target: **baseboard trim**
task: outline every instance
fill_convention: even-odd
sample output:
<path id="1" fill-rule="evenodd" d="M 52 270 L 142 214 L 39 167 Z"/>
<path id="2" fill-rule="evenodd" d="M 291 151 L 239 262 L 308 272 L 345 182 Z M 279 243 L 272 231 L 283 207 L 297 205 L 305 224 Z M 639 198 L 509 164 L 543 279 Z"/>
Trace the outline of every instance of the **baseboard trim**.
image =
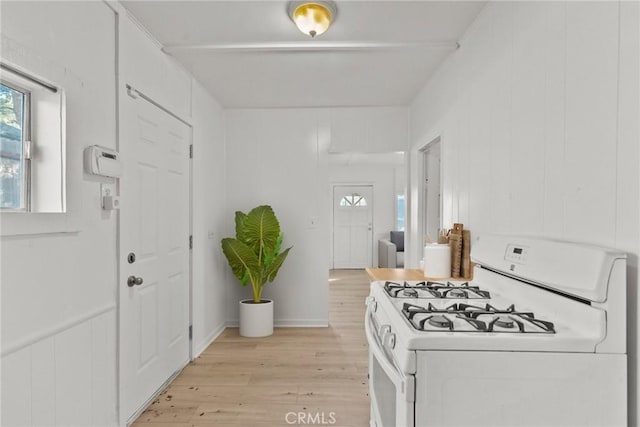
<path id="1" fill-rule="evenodd" d="M 308 327 L 319 328 L 328 327 L 329 325 L 328 319 L 274 319 L 274 327 Z M 239 322 L 236 318 L 235 320 L 227 320 L 227 327 L 232 327 L 236 328 L 239 327 Z"/>
<path id="2" fill-rule="evenodd" d="M 194 360 L 205 350 L 223 333 L 227 326 L 226 324 L 222 324 L 206 337 L 203 344 L 199 345 L 198 348 L 194 348 L 193 356 L 192 360 Z"/>

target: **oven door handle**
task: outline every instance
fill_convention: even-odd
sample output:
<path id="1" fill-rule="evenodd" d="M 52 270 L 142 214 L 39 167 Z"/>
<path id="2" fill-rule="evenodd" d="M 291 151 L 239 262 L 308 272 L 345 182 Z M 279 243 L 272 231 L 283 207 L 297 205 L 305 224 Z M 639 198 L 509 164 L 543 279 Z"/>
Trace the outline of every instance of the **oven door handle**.
<path id="1" fill-rule="evenodd" d="M 366 310 L 365 327 L 365 331 L 370 350 L 380 366 L 385 372 L 389 378 L 405 396 L 407 402 L 415 402 L 415 377 L 412 375 L 404 375 L 401 370 L 392 363 L 386 353 L 383 349 L 383 345 L 378 338 L 372 327 L 372 317 L 370 309 L 369 303 Z"/>

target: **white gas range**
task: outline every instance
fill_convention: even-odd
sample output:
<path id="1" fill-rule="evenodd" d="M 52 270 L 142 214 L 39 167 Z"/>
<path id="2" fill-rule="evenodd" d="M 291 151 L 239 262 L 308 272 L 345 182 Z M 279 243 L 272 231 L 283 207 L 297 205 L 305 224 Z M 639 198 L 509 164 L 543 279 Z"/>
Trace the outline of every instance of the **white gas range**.
<path id="1" fill-rule="evenodd" d="M 626 300 L 626 255 L 609 249 L 581 244 L 528 237 L 485 235 L 473 242 L 472 259 L 476 264 L 473 282 L 372 282 L 365 323 L 369 349 L 369 367 L 372 426 L 625 426 L 627 419 Z"/>

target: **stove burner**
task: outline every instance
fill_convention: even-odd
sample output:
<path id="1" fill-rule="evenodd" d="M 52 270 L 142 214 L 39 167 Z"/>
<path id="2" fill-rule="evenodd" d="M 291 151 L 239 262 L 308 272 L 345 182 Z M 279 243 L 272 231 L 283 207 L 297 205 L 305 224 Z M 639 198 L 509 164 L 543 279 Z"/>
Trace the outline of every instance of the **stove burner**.
<path id="1" fill-rule="evenodd" d="M 468 294 L 464 290 L 458 289 L 452 289 L 444 292 L 444 295 L 448 297 L 457 298 L 468 298 Z"/>
<path id="2" fill-rule="evenodd" d="M 384 284 L 384 288 L 388 295 L 394 298 L 417 298 L 440 299 L 491 299 L 489 291 L 482 290 L 477 286 L 473 286 L 466 282 L 459 284 L 448 282 L 446 284 L 432 281 L 412 283 L 406 282 L 402 284 L 388 281 Z"/>
<path id="3" fill-rule="evenodd" d="M 408 288 L 402 290 L 402 295 L 408 297 L 413 297 L 417 298 L 418 296 L 418 291 L 414 289 L 410 289 Z"/>
<path id="4" fill-rule="evenodd" d="M 428 322 L 433 326 L 441 328 L 445 328 L 450 326 L 451 322 L 448 318 L 442 315 L 436 315 L 429 318 Z"/>
<path id="5" fill-rule="evenodd" d="M 484 307 L 460 303 L 454 303 L 444 308 L 438 308 L 430 303 L 426 307 L 408 303 L 404 303 L 401 311 L 415 329 L 423 331 L 439 331 L 446 328 L 450 331 L 473 332 L 531 333 L 540 333 L 555 334 L 555 328 L 552 322 L 536 319 L 532 312 L 519 312 L 513 304 L 504 309 L 498 309 L 489 304 Z M 494 329 L 495 325 L 499 329 Z M 429 325 L 435 329 L 431 329 Z"/>
<path id="6" fill-rule="evenodd" d="M 514 328 L 515 325 L 513 320 L 508 316 L 498 316 L 495 321 L 494 324 L 497 326 L 504 328 Z"/>

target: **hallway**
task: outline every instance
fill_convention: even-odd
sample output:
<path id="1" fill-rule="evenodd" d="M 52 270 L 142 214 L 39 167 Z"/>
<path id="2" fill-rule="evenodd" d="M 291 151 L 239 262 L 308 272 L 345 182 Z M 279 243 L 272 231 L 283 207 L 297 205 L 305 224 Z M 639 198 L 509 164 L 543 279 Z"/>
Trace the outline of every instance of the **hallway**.
<path id="1" fill-rule="evenodd" d="M 369 426 L 369 401 L 367 385 L 367 347 L 364 329 L 365 298 L 368 294 L 368 278 L 364 270 L 332 270 L 330 274 L 330 326 L 326 328 L 276 328 L 273 336 L 264 338 L 244 338 L 239 336 L 237 328 L 227 328 L 221 336 L 176 378 L 173 382 L 134 423 L 134 427 L 187 426 L 277 426 L 296 425 L 303 420 L 308 424 L 329 424 L 345 427 Z"/>

